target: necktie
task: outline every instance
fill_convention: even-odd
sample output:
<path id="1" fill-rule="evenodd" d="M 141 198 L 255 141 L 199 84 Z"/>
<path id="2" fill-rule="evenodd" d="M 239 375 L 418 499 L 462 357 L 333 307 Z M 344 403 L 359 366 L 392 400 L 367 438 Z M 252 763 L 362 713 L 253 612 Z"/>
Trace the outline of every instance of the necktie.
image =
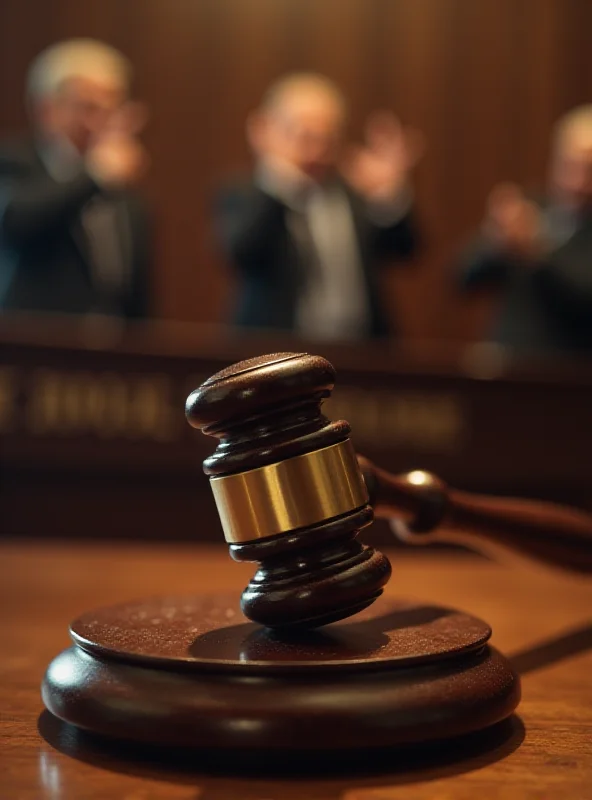
<path id="1" fill-rule="evenodd" d="M 345 193 L 338 187 L 331 187 L 309 194 L 303 213 L 293 212 L 289 219 L 289 225 L 304 264 L 304 284 L 298 300 L 296 318 L 297 328 L 304 335 L 320 339 L 350 340 L 362 338 L 368 334 L 368 316 L 367 293 L 351 210 Z"/>

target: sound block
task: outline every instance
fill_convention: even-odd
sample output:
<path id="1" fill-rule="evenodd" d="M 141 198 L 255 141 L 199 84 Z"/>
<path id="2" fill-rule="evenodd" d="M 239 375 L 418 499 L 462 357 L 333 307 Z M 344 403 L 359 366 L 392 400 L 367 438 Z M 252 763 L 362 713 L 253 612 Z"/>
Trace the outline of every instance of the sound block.
<path id="1" fill-rule="evenodd" d="M 75 726 L 106 736 L 164 746 L 273 752 L 383 748 L 455 737 L 488 727 L 510 715 L 520 700 L 519 680 L 508 661 L 487 643 L 492 632 L 484 621 L 452 609 L 396 600 L 385 596 L 356 616 L 314 631 L 294 630 L 283 634 L 253 625 L 239 612 L 239 595 L 222 594 L 185 597 L 163 597 L 99 609 L 77 618 L 69 628 L 74 645 L 55 658 L 48 668 L 42 686 L 43 701 L 50 712 Z"/>

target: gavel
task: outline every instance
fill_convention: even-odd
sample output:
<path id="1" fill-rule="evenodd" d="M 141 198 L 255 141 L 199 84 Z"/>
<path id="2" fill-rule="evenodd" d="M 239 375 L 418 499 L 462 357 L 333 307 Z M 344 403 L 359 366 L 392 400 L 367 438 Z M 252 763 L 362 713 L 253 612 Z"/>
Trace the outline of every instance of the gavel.
<path id="1" fill-rule="evenodd" d="M 187 398 L 186 413 L 190 425 L 219 440 L 216 450 L 204 461 L 230 554 L 237 561 L 258 562 L 257 571 L 242 594 L 241 607 L 246 617 L 269 628 L 314 628 L 348 617 L 374 603 L 391 576 L 391 565 L 384 554 L 357 541 L 358 533 L 373 521 L 374 515 L 396 521 L 392 528 L 408 541 L 427 542 L 443 527 L 482 537 L 558 567 L 586 573 L 592 569 L 592 517 L 585 512 L 545 502 L 481 496 L 451 489 L 439 478 L 421 469 L 396 477 L 357 456 L 349 436 L 351 426 L 345 421 L 330 421 L 321 411 L 322 402 L 331 394 L 337 376 L 332 365 L 322 357 L 301 353 L 276 353 L 239 362 L 209 378 Z"/>

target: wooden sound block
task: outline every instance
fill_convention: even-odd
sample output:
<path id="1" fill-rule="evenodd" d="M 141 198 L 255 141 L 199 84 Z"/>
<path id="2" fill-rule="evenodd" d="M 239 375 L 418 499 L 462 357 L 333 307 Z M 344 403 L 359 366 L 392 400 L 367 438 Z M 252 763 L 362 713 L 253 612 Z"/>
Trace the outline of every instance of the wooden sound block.
<path id="1" fill-rule="evenodd" d="M 239 611 L 238 596 L 225 594 L 184 597 L 163 597 L 99 609 L 77 618 L 69 629 L 75 644 L 55 658 L 47 670 L 42 687 L 43 701 L 52 714 L 81 728 L 110 737 L 165 746 L 266 752 L 307 751 L 385 747 L 444 739 L 483 729 L 509 716 L 520 700 L 519 678 L 503 656 L 487 644 L 492 631 L 483 621 L 456 610 L 382 598 L 355 617 L 312 631 L 293 629 L 283 634 L 251 624 Z"/>

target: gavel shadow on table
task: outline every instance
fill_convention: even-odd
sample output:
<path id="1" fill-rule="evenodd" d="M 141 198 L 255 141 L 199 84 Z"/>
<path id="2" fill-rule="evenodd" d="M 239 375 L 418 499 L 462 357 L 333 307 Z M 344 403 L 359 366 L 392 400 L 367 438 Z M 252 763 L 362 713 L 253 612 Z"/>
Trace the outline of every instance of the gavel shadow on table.
<path id="1" fill-rule="evenodd" d="M 358 534 L 376 515 L 396 520 L 393 528 L 407 540 L 426 541 L 443 523 L 474 536 L 483 536 L 532 557 L 571 570 L 589 572 L 592 566 L 592 518 L 584 512 L 537 502 L 480 497 L 449 489 L 438 478 L 420 471 L 394 477 L 355 455 L 346 421 L 329 422 L 320 409 L 333 387 L 336 373 L 330 363 L 316 355 L 281 353 L 240 362 L 214 375 L 188 397 L 186 411 L 190 424 L 220 441 L 205 463 L 232 558 L 257 563 L 256 572 L 240 598 L 238 594 L 159 598 L 89 611 L 71 624 L 73 645 L 50 663 L 41 688 L 45 705 L 55 716 L 91 732 L 135 742 L 202 749 L 274 752 L 380 748 L 442 740 L 482 730 L 510 716 L 520 700 L 519 678 L 507 659 L 489 644 L 491 627 L 469 613 L 381 596 L 392 571 L 385 555 L 358 542 Z"/>

